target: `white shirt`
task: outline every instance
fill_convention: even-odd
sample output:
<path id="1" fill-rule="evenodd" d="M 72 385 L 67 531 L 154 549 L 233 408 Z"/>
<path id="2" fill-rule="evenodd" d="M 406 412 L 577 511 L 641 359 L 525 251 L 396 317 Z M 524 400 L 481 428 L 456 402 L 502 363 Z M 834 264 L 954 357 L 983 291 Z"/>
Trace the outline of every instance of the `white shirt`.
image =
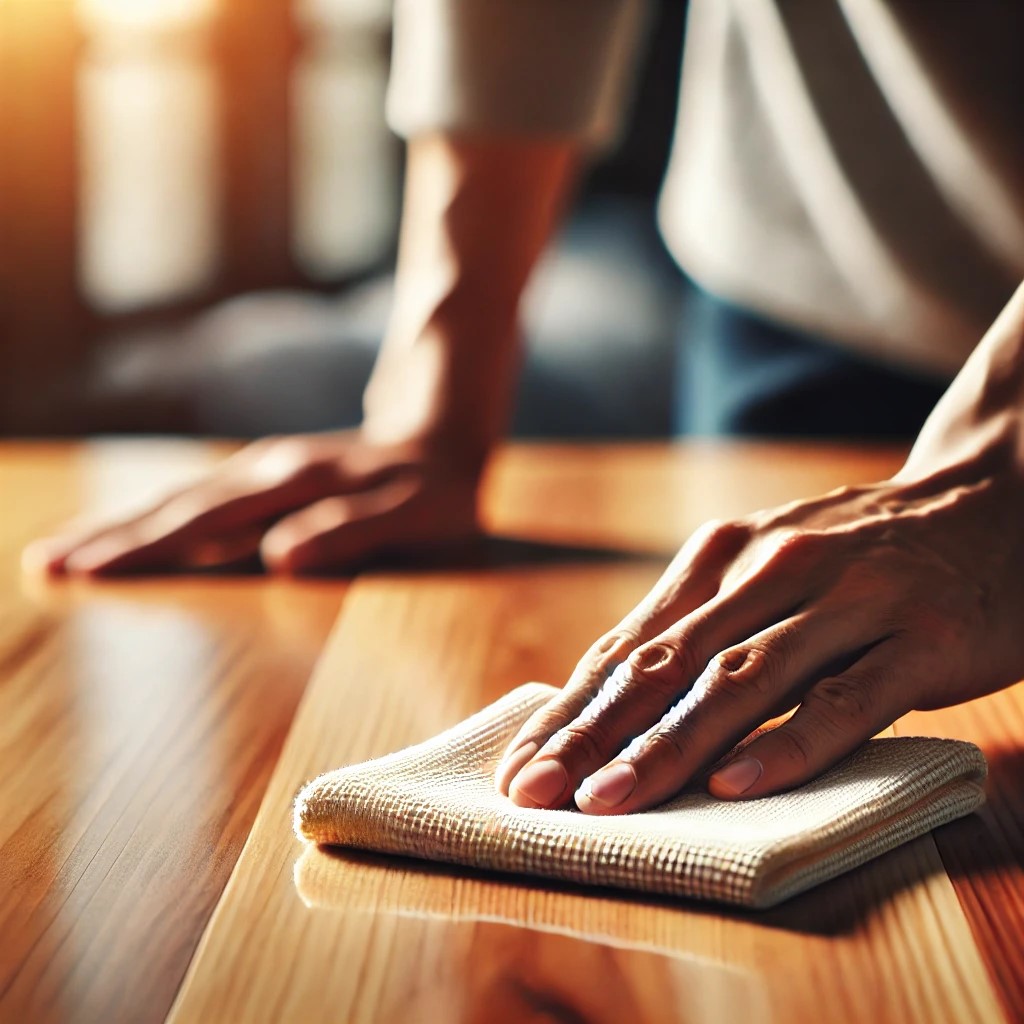
<path id="1" fill-rule="evenodd" d="M 950 375 L 957 370 L 1024 274 L 1024 3 L 999 0 L 690 0 L 677 133 L 660 205 L 661 230 L 681 266 L 707 289 L 763 315 L 857 348 L 887 362 Z M 643 43 L 644 0 L 397 0 L 394 57 L 388 109 L 391 126 L 405 136 L 436 130 L 566 136 L 599 147 L 617 136 Z"/>

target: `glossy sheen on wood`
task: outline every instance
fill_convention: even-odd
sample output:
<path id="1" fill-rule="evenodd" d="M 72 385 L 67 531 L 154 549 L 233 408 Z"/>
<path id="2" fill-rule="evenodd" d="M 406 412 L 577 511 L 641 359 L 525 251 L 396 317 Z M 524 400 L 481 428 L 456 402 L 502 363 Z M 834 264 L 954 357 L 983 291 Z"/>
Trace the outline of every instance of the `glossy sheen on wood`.
<path id="1" fill-rule="evenodd" d="M 1024 684 L 955 708 L 909 714 L 895 726 L 899 735 L 924 734 L 968 739 L 982 747 L 989 762 L 988 803 L 977 813 L 937 831 L 934 838 L 945 867 L 960 898 L 1009 1019 L 1024 1020 L 1024 959 L 1021 955 L 1021 937 L 1024 931 L 1024 714 Z"/>
<path id="2" fill-rule="evenodd" d="M 161 1020 L 192 958 L 172 1016 L 186 1021 L 857 1020 L 1022 1020 L 1020 956 L 1024 814 L 1018 786 L 1023 706 L 1017 690 L 897 727 L 973 738 L 985 747 L 993 767 L 989 808 L 764 915 L 547 885 L 411 862 L 304 850 L 290 832 L 290 802 L 301 782 L 325 768 L 384 752 L 433 733 L 527 678 L 562 681 L 583 649 L 647 590 L 679 543 L 699 522 L 886 475 L 899 463 L 893 451 L 761 445 L 515 446 L 498 459 L 487 490 L 484 521 L 502 538 L 450 569 L 367 573 L 357 581 L 279 759 L 275 752 L 343 592 L 341 583 L 289 584 L 249 578 L 169 579 L 114 585 L 25 588 L 16 568 L 21 543 L 84 504 L 100 513 L 204 468 L 221 449 L 148 443 L 77 448 L 11 446 L 0 452 L 0 764 L 0 1021 Z M 266 798 L 198 951 L 195 946 L 241 846 L 275 760 Z"/>
<path id="3" fill-rule="evenodd" d="M 291 833 L 290 800 L 305 779 L 340 762 L 373 756 L 431 735 L 529 675 L 560 677 L 584 640 L 625 609 L 653 579 L 650 566 L 614 566 L 502 570 L 472 582 L 446 574 L 356 581 L 346 600 L 343 616 L 302 704 L 246 849 L 200 948 L 173 1018 L 176 1024 L 209 1020 L 398 1021 L 518 1020 L 547 1006 L 554 1020 L 813 1020 L 827 1002 L 830 1020 L 960 1021 L 1000 1019 L 999 1010 L 981 958 L 931 839 L 926 838 L 767 914 L 742 914 L 669 902 L 639 900 L 416 865 L 305 851 Z"/>
<path id="4" fill-rule="evenodd" d="M 988 968 L 930 836 L 773 911 L 758 915 L 578 890 L 403 861 L 306 849 L 291 834 L 291 798 L 306 779 L 330 767 L 380 754 L 433 734 L 527 678 L 562 681 L 583 649 L 644 594 L 663 566 L 663 558 L 636 558 L 630 551 L 670 552 L 698 522 L 885 474 L 895 464 L 892 454 L 709 446 L 684 449 L 516 449 L 507 453 L 491 482 L 488 522 L 497 532 L 548 543 L 497 548 L 484 569 L 364 576 L 354 584 L 333 639 L 303 701 L 252 833 L 190 971 L 172 1017 L 176 1024 L 221 1019 L 242 1021 L 809 1020 L 987 1021 L 1004 1019 Z"/>
<path id="5" fill-rule="evenodd" d="M 21 546 L 79 510 L 110 511 L 203 470 L 217 453 L 201 446 L 144 443 L 77 448 L 24 446 L 0 448 L 0 906 L 0 1022 L 163 1021 L 198 940 L 244 842 L 299 698 L 341 602 L 343 584 L 279 584 L 252 578 L 167 579 L 113 584 L 32 586 L 20 576 Z"/>

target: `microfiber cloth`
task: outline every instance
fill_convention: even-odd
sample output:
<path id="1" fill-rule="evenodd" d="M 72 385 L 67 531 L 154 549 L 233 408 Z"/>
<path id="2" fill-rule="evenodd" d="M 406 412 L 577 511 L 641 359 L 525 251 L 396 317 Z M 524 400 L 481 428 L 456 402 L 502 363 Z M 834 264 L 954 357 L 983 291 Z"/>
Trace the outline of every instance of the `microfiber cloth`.
<path id="1" fill-rule="evenodd" d="M 294 824 L 299 838 L 318 844 L 339 845 L 597 886 L 606 886 L 761 908 L 772 906 L 978 808 L 984 801 L 985 758 L 973 743 L 924 737 L 874 739 L 820 778 L 790 792 L 746 801 L 721 801 L 704 792 L 687 791 L 653 810 L 626 815 L 593 817 L 571 810 L 521 809 L 495 790 L 494 775 L 499 758 L 524 721 L 558 691 L 553 687 L 533 682 L 517 688 L 483 710 L 435 738 L 390 755 L 326 773 L 306 785 L 296 798 Z"/>

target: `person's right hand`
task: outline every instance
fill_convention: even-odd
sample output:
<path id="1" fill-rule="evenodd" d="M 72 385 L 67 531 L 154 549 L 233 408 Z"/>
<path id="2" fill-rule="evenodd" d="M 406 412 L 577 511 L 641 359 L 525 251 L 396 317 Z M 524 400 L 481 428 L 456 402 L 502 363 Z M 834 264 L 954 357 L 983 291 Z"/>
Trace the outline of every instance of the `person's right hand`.
<path id="1" fill-rule="evenodd" d="M 171 495 L 130 518 L 86 530 L 71 529 L 31 545 L 24 554 L 25 569 L 50 575 L 114 575 L 132 572 L 179 570 L 234 563 L 258 553 L 268 571 L 299 574 L 336 570 L 381 553 L 410 550 L 469 539 L 476 533 L 476 492 L 480 470 L 447 458 L 440 450 L 417 444 L 383 444 L 370 441 L 356 431 L 338 434 L 269 438 L 249 445 L 200 482 Z"/>

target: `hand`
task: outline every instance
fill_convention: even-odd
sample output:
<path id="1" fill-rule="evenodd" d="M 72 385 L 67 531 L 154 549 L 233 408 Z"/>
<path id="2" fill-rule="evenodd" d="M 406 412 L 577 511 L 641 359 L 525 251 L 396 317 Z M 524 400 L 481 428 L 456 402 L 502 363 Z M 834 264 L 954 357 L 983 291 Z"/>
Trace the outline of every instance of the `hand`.
<path id="1" fill-rule="evenodd" d="M 918 472 L 866 487 L 847 488 L 731 522 L 708 524 L 688 541 L 648 597 L 583 657 L 564 690 L 522 727 L 498 769 L 497 786 L 520 806 L 561 807 L 574 800 L 583 812 L 599 814 L 639 811 L 669 799 L 764 721 L 798 705 L 790 720 L 757 738 L 710 777 L 707 788 L 719 798 L 758 797 L 794 787 L 817 776 L 908 711 L 955 704 L 1013 683 L 1024 675 L 1024 648 L 1020 634 L 1024 602 L 1024 476 L 1013 457 L 991 453 L 926 474 Z"/>
<path id="2" fill-rule="evenodd" d="M 575 176 L 580 146 L 569 139 L 481 138 L 430 132 L 409 142 L 394 304 L 364 404 L 366 419 L 360 433 L 269 440 L 246 448 L 205 481 L 176 494 L 131 519 L 89 531 L 68 531 L 25 552 L 26 569 L 50 573 L 97 574 L 178 569 L 229 563 L 259 553 L 268 570 L 297 573 L 337 569 L 380 552 L 462 540 L 475 534 L 476 486 L 488 451 L 505 432 L 519 357 L 518 307 L 522 290 L 553 229 Z"/>
<path id="3" fill-rule="evenodd" d="M 23 555 L 26 568 L 51 574 L 112 575 L 130 572 L 180 570 L 215 564 L 227 564 L 259 554 L 267 570 L 297 574 L 338 569 L 388 550 L 413 548 L 466 539 L 475 534 L 475 493 L 480 469 L 475 463 L 463 465 L 424 445 L 372 443 L 356 432 L 331 435 L 298 436 L 263 440 L 247 446 L 204 480 L 170 496 L 129 519 L 85 531 L 71 531 L 32 545 Z"/>

